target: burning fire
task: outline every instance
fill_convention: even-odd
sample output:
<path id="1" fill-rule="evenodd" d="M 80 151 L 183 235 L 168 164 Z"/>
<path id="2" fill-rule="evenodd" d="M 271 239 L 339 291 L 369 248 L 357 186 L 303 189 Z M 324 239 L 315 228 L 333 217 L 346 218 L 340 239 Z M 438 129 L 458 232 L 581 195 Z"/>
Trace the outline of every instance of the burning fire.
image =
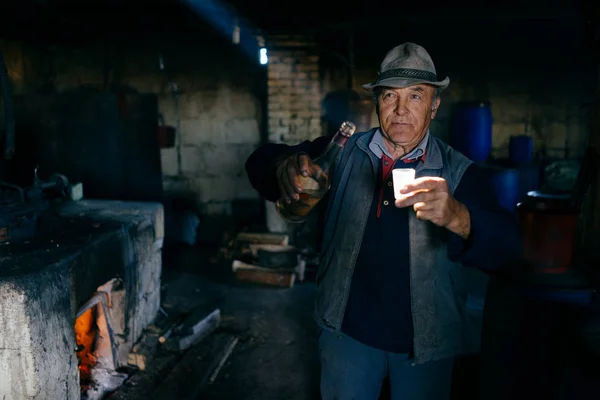
<path id="1" fill-rule="evenodd" d="M 97 361 L 93 351 L 98 331 L 97 318 L 97 307 L 89 307 L 81 316 L 76 319 L 75 326 L 76 340 L 78 347 L 77 355 L 79 360 L 79 367 L 82 385 L 91 379 L 91 369 L 93 368 Z"/>
<path id="2" fill-rule="evenodd" d="M 118 364 L 115 345 L 113 338 L 114 332 L 112 327 L 110 297 L 107 292 L 98 291 L 78 311 L 74 326 L 77 347 L 78 366 L 80 373 L 81 400 L 97 400 L 104 399 L 106 394 L 116 390 L 128 376 L 117 371 Z"/>

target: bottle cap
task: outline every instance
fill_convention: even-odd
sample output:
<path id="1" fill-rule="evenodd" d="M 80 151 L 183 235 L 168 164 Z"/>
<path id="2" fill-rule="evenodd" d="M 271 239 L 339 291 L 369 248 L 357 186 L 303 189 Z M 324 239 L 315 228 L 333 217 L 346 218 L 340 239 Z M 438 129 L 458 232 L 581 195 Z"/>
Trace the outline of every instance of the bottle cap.
<path id="1" fill-rule="evenodd" d="M 340 131 L 343 136 L 349 137 L 353 135 L 354 133 L 356 128 L 354 124 L 350 121 L 345 121 L 341 124 L 340 129 Z"/>

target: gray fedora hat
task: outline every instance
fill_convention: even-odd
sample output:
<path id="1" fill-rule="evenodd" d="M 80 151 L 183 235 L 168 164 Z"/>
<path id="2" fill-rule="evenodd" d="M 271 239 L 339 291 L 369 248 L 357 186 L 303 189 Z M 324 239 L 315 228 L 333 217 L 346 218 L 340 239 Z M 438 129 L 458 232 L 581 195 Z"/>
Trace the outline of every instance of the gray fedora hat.
<path id="1" fill-rule="evenodd" d="M 450 81 L 447 77 L 439 82 L 434 64 L 429 54 L 423 47 L 413 43 L 407 42 L 392 48 L 386 55 L 380 67 L 376 82 L 363 85 L 364 89 L 372 89 L 379 86 L 398 88 L 402 88 L 421 83 L 432 85 L 443 90 L 448 86 Z"/>

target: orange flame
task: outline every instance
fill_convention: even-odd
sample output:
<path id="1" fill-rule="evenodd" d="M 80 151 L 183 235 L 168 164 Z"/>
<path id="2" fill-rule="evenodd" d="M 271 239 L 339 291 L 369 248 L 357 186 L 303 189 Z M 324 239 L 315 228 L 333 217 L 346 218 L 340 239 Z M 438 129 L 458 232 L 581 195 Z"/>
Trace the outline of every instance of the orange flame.
<path id="1" fill-rule="evenodd" d="M 91 368 L 96 364 L 96 359 L 93 353 L 94 344 L 98 328 L 97 327 L 96 322 L 97 316 L 96 307 L 91 307 L 76 319 L 75 326 L 76 341 L 78 346 L 77 356 L 79 360 L 79 367 L 81 379 L 83 381 L 90 376 Z"/>

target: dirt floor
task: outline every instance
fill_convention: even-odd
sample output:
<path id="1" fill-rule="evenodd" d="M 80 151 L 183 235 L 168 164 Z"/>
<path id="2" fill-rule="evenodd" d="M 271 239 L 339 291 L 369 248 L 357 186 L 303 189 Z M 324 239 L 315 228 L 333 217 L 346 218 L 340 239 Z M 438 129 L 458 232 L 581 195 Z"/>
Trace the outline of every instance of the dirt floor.
<path id="1" fill-rule="evenodd" d="M 293 288 L 285 289 L 262 286 L 236 281 L 231 268 L 231 262 L 221 262 L 216 255 L 219 249 L 185 246 L 165 250 L 163 265 L 162 309 L 170 318 L 187 313 L 199 306 L 221 310 L 221 322 L 219 328 L 184 352 L 166 351 L 160 348 L 145 371 L 130 370 L 131 376 L 125 384 L 111 396 L 110 400 L 198 400 L 203 399 L 252 400 L 320 400 L 318 352 L 316 346 L 316 328 L 312 316 L 315 286 L 313 270 L 308 270 L 305 282 L 296 282 Z M 452 400 L 477 400 L 480 364 L 478 356 L 456 360 Z M 389 399 L 389 394 L 384 383 L 380 400 Z M 565 398 L 592 398 L 578 396 Z M 226 358 L 228 348 L 231 352 Z"/>
<path id="2" fill-rule="evenodd" d="M 163 272 L 162 310 L 171 315 L 185 313 L 201 305 L 219 308 L 222 320 L 219 328 L 195 346 L 175 356 L 171 353 L 159 353 L 146 371 L 139 371 L 110 399 L 129 400 L 146 399 L 167 400 L 185 399 L 276 400 L 308 400 L 319 399 L 318 388 L 319 369 L 316 346 L 315 326 L 312 316 L 314 281 L 296 282 L 293 288 L 283 289 L 236 282 L 229 266 L 214 262 L 213 252 L 209 249 L 182 246 L 165 253 Z M 216 376 L 214 372 L 228 347 L 237 339 L 237 343 Z"/>
<path id="3" fill-rule="evenodd" d="M 131 371 L 131 378 L 109 399 L 114 400 L 197 400 L 203 399 L 250 400 L 319 400 L 319 367 L 315 323 L 312 317 L 315 285 L 313 268 L 307 270 L 305 281 L 295 283 L 294 287 L 285 289 L 240 282 L 236 280 L 231 269 L 231 262 L 218 261 L 218 249 L 186 246 L 166 249 L 163 262 L 162 309 L 168 316 L 184 315 L 199 306 L 204 306 L 208 311 L 217 308 L 221 311 L 220 327 L 187 351 L 179 352 L 166 351 L 159 348 L 145 371 Z M 468 400 L 474 399 L 477 365 L 470 360 L 463 360 L 454 384 L 453 399 Z M 384 382 L 380 400 L 389 399 L 389 393 Z M 224 359 L 223 365 L 219 369 L 219 362 Z M 232 345 L 231 353 L 224 357 Z"/>

